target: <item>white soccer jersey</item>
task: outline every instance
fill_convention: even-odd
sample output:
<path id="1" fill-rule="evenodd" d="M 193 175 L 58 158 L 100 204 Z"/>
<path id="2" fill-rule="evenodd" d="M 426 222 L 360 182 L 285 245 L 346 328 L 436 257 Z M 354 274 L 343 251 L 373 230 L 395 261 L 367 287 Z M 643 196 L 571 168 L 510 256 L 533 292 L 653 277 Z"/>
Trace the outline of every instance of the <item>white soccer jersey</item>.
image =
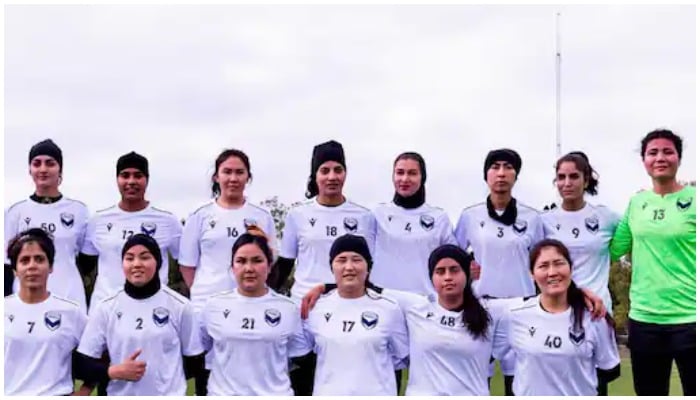
<path id="1" fill-rule="evenodd" d="M 111 380 L 106 390 L 109 395 L 172 395 L 185 396 L 187 387 L 183 367 L 182 356 L 195 356 L 204 352 L 200 335 L 198 322 L 189 300 L 165 286 L 148 299 L 133 299 L 122 290 L 94 306 L 77 350 L 90 357 L 101 358 L 104 351 L 108 351 L 112 365 L 120 364 L 140 348 L 142 352 L 137 359 L 146 362 L 145 374 L 139 381 Z"/>
<path id="2" fill-rule="evenodd" d="M 289 298 L 269 290 L 267 294 L 261 297 L 248 297 L 241 295 L 236 289 L 209 297 L 201 314 L 202 336 L 210 361 L 211 374 L 208 383 L 208 395 L 265 396 L 281 395 L 286 396 L 293 396 L 288 372 L 289 358 L 303 356 L 311 351 L 303 332 L 299 307 Z"/>
<path id="3" fill-rule="evenodd" d="M 426 295 L 435 293 L 428 271 L 428 260 L 432 251 L 439 246 L 445 244 L 457 244 L 449 218 L 442 209 L 425 204 L 415 209 L 405 209 L 393 203 L 386 203 L 379 206 L 373 211 L 377 226 L 374 259 L 374 264 L 370 278 L 373 283 L 381 287 L 411 292 Z"/>
<path id="4" fill-rule="evenodd" d="M 24 200 L 13 205 L 5 212 L 5 240 L 4 245 L 5 263 L 9 264 L 7 249 L 9 241 L 21 232 L 30 228 L 42 228 L 53 236 L 54 244 L 56 250 L 53 270 L 48 279 L 47 288 L 50 292 L 78 303 L 86 313 L 86 297 L 82 279 L 76 264 L 76 257 L 83 244 L 87 222 L 89 215 L 86 204 L 65 197 L 52 204 L 41 204 L 29 199 Z M 14 280 L 13 292 L 17 292 L 19 287 L 19 281 Z"/>
<path id="5" fill-rule="evenodd" d="M 330 259 L 330 249 L 334 240 L 338 237 L 348 233 L 363 236 L 367 241 L 369 248 L 373 255 L 376 229 L 374 217 L 369 210 L 347 200 L 341 205 L 332 207 L 320 205 L 315 198 L 290 210 L 286 218 L 280 256 L 286 258 L 297 260 L 294 276 L 295 281 L 292 291 L 292 296 L 297 299 L 301 299 L 311 289 L 321 283 L 335 283 L 331 270 Z"/>
<path id="6" fill-rule="evenodd" d="M 478 296 L 486 295 L 499 298 L 532 296 L 535 292 L 535 288 L 529 270 L 529 251 L 532 246 L 545 237 L 541 219 L 538 211 L 517 201 L 517 216 L 516 221 L 511 227 L 491 219 L 485 202 L 464 209 L 461 215 L 455 232 L 459 245 L 466 250 L 470 246 L 474 253 L 475 260 L 481 265 L 480 279 L 474 282 L 473 287 Z"/>
<path id="7" fill-rule="evenodd" d="M 177 259 L 179 255 L 179 244 L 182 228 L 180 221 L 172 214 L 154 207 L 150 205 L 141 211 L 131 212 L 124 211 L 116 205 L 97 212 L 88 222 L 86 237 L 81 252 L 89 255 L 98 256 L 98 274 L 90 304 L 94 305 L 123 288 L 125 280 L 122 264 L 121 252 L 124 244 L 132 235 L 140 233 L 148 234 L 156 240 L 160 247 L 163 258 L 163 264 L 158 272 L 162 283 L 165 287 L 168 282 L 168 250 L 173 258 Z"/>
<path id="8" fill-rule="evenodd" d="M 304 328 L 307 339 L 318 356 L 315 377 L 313 395 L 364 395 L 395 396 L 397 392 L 394 370 L 394 360 L 404 360 L 408 355 L 408 337 L 404 315 L 397 303 L 379 295 L 370 294 L 354 299 L 343 299 L 335 290 L 320 298 L 304 324 Z"/>
<path id="9" fill-rule="evenodd" d="M 579 211 L 567 211 L 560 207 L 542 214 L 542 218 L 546 237 L 556 239 L 565 244 L 569 251 L 573 262 L 572 278 L 579 287 L 588 288 L 602 298 L 608 311 L 612 315 L 612 301 L 608 286 L 610 263 L 609 244 L 619 221 L 619 216 L 616 215 L 605 206 L 587 204 Z"/>
<path id="10" fill-rule="evenodd" d="M 462 322 L 462 312 L 453 312 L 442 307 L 437 301 L 433 302 L 424 300 L 409 307 L 406 312 L 410 341 L 410 366 L 406 395 L 441 396 L 489 396 L 488 380 L 490 359 L 492 354 L 492 341 L 495 322 L 489 325 L 486 337 L 475 339 Z"/>
<path id="11" fill-rule="evenodd" d="M 572 311 L 570 307 L 566 312 L 553 314 L 546 311 L 541 307 L 538 296 L 529 299 L 520 305 L 513 308 L 502 318 L 496 328 L 495 351 L 496 356 L 501 356 L 511 350 L 515 355 L 515 374 L 513 389 L 515 396 L 533 395 L 544 396 L 548 395 L 571 396 L 595 396 L 597 392 L 597 380 L 596 367 L 606 370 L 614 368 L 620 361 L 613 330 L 604 319 L 592 321 L 587 310 L 583 318 L 583 328 L 580 332 L 573 329 Z"/>
<path id="12" fill-rule="evenodd" d="M 190 297 L 196 310 L 203 308 L 206 298 L 218 292 L 232 290 L 237 286 L 232 270 L 232 246 L 239 236 L 246 232 L 246 226 L 255 225 L 261 228 L 269 238 L 271 247 L 275 247 L 276 234 L 274 220 L 268 211 L 252 204 L 248 201 L 239 209 L 227 209 L 220 206 L 213 200 L 193 212 L 186 221 L 180 244 L 180 254 L 179 261 L 180 265 L 196 267 L 194 282 L 190 290 Z"/>
<path id="13" fill-rule="evenodd" d="M 5 335 L 4 350 L 4 395 L 55 396 L 72 394 L 74 388 L 72 374 L 72 352 L 77 347 L 85 326 L 87 318 L 77 302 L 61 298 L 51 294 L 45 301 L 35 304 L 25 303 L 15 293 L 4 299 L 4 331 Z"/>

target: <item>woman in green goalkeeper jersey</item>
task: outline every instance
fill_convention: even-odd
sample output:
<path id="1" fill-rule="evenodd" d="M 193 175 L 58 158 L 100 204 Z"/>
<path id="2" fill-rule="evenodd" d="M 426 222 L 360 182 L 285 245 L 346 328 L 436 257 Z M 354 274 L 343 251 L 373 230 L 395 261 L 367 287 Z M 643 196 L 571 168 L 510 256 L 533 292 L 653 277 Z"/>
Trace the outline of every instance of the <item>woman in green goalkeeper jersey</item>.
<path id="1" fill-rule="evenodd" d="M 653 189 L 640 192 L 632 198 L 611 242 L 611 254 L 614 260 L 631 251 L 632 263 L 632 277 L 630 289 L 629 336 L 628 345 L 630 349 L 634 384 L 637 395 L 668 395 L 672 361 L 676 362 L 685 395 L 695 395 L 696 255 L 696 187 L 683 185 L 675 178 L 682 155 L 682 139 L 669 130 L 656 130 L 646 135 L 641 144 L 641 155 L 646 171 L 652 179 Z"/>

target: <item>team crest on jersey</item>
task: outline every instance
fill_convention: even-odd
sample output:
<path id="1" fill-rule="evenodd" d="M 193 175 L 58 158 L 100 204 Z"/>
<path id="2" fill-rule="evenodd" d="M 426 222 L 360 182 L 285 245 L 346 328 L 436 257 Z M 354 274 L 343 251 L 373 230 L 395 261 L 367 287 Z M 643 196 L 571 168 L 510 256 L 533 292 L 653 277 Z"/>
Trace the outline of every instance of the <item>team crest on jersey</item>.
<path id="1" fill-rule="evenodd" d="M 585 338 L 585 332 L 582 328 L 579 332 L 575 331 L 573 327 L 569 327 L 569 338 L 572 343 L 577 346 L 581 345 L 583 342 Z"/>
<path id="2" fill-rule="evenodd" d="M 278 326 L 281 320 L 281 312 L 276 309 L 267 309 L 264 313 L 264 318 L 266 323 L 272 327 Z"/>
<path id="3" fill-rule="evenodd" d="M 10 323 L 12 323 L 14 319 L 14 315 L 13 314 L 9 314 L 11 315 L 8 315 L 8 320 L 9 318 Z"/>
<path id="4" fill-rule="evenodd" d="M 111 223 L 107 223 L 106 227 L 107 227 L 108 232 L 110 232 L 113 226 L 113 224 Z"/>
<path id="5" fill-rule="evenodd" d="M 314 227 L 317 220 L 315 218 L 311 218 L 308 220 L 312 228 L 313 227 Z"/>
<path id="6" fill-rule="evenodd" d="M 513 230 L 516 234 L 521 235 L 523 235 L 527 230 L 527 222 L 523 220 L 516 220 L 516 221 L 513 225 Z"/>
<path id="7" fill-rule="evenodd" d="M 358 225 L 358 221 L 354 218 L 347 217 L 343 219 L 343 224 L 346 231 L 351 233 L 355 233 L 357 230 Z"/>
<path id="8" fill-rule="evenodd" d="M 57 312 L 49 311 L 50 312 L 46 312 L 44 316 L 44 320 L 46 327 L 52 331 L 54 331 L 60 327 L 61 323 L 61 314 Z"/>
<path id="9" fill-rule="evenodd" d="M 244 222 L 244 226 L 247 228 L 249 228 L 253 226 L 257 226 L 257 222 L 255 219 L 249 218 L 245 218 L 243 222 Z"/>
<path id="10" fill-rule="evenodd" d="M 528 329 L 528 331 L 531 337 L 534 337 L 535 331 L 536 333 L 536 328 L 532 326 Z"/>
<path id="11" fill-rule="evenodd" d="M 31 222 L 31 218 L 30 217 L 26 217 L 24 220 L 27 226 L 29 226 L 30 222 Z"/>
<path id="12" fill-rule="evenodd" d="M 70 213 L 61 213 L 60 216 L 60 220 L 63 226 L 67 228 L 71 228 L 73 226 L 74 222 L 74 215 Z"/>
<path id="13" fill-rule="evenodd" d="M 429 215 L 425 214 L 420 216 L 420 224 L 423 229 L 427 231 L 429 231 L 433 229 L 434 225 L 435 222 L 433 217 Z"/>
<path id="14" fill-rule="evenodd" d="M 141 231 L 142 233 L 152 237 L 155 235 L 157 229 L 157 225 L 154 223 L 146 222 L 141 224 Z"/>
<path id="15" fill-rule="evenodd" d="M 599 229 L 599 221 L 596 215 L 586 218 L 584 222 L 586 227 L 588 231 L 592 233 L 596 233 Z"/>
<path id="16" fill-rule="evenodd" d="M 326 321 L 329 322 L 330 319 L 332 315 L 331 313 L 325 313 L 324 316 Z"/>
<path id="17" fill-rule="evenodd" d="M 362 313 L 361 318 L 361 322 L 363 326 L 364 327 L 369 330 L 370 330 L 376 327 L 378 322 L 378 316 L 375 312 L 367 311 Z"/>
<path id="18" fill-rule="evenodd" d="M 680 199 L 677 201 L 676 205 L 678 210 L 682 212 L 687 210 L 689 209 L 691 205 L 693 200 L 691 196 L 690 198 Z"/>
<path id="19" fill-rule="evenodd" d="M 230 314 L 230 310 L 229 309 L 225 309 L 223 312 L 224 317 L 226 320 L 229 314 Z"/>
<path id="20" fill-rule="evenodd" d="M 161 327 L 167 324 L 169 320 L 169 311 L 166 309 L 162 307 L 158 307 L 153 310 L 153 317 L 152 315 L 153 320 L 156 325 L 156 326 Z"/>
<path id="21" fill-rule="evenodd" d="M 209 225 L 211 229 L 214 229 L 216 225 L 216 220 L 212 219 L 209 220 Z"/>

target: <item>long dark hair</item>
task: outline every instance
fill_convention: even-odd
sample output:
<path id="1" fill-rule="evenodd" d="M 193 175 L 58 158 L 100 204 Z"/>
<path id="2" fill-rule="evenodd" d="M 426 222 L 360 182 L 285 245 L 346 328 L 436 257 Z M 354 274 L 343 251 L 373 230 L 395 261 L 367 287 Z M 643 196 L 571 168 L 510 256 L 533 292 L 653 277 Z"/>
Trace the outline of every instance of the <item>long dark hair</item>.
<path id="1" fill-rule="evenodd" d="M 243 151 L 236 149 L 226 149 L 220 153 L 216 159 L 215 164 L 215 168 L 211 178 L 212 185 L 211 189 L 212 193 L 212 197 L 218 197 L 221 193 L 221 188 L 219 184 L 215 180 L 215 178 L 218 173 L 219 168 L 223 162 L 225 162 L 228 158 L 233 157 L 239 158 L 244 165 L 247 171 L 249 177 L 249 181 L 252 180 L 252 174 L 250 166 L 250 162 L 248 157 Z"/>
<path id="2" fill-rule="evenodd" d="M 573 151 L 561 157 L 556 164 L 555 171 L 557 173 L 562 163 L 567 162 L 571 162 L 575 164 L 577 170 L 578 170 L 584 175 L 584 180 L 588 182 L 585 192 L 593 196 L 597 195 L 598 191 L 597 189 L 599 182 L 598 175 L 591 165 L 586 154 L 580 151 Z"/>
<path id="3" fill-rule="evenodd" d="M 18 258 L 24 245 L 31 242 L 37 243 L 42 250 L 46 255 L 50 267 L 53 267 L 55 256 L 55 247 L 51 236 L 43 230 L 39 228 L 31 228 L 20 233 L 11 240 L 8 245 L 7 252 L 10 263 L 13 270 L 16 270 Z"/>
<path id="4" fill-rule="evenodd" d="M 465 327 L 475 339 L 487 337 L 488 327 L 491 321 L 490 315 L 472 291 L 469 272 L 471 257 L 464 250 L 457 246 L 450 244 L 444 244 L 433 250 L 429 258 L 429 270 L 431 281 L 437 263 L 444 258 L 451 258 L 458 262 L 463 271 L 466 275 L 466 283 L 463 292 L 463 304 L 462 321 Z"/>

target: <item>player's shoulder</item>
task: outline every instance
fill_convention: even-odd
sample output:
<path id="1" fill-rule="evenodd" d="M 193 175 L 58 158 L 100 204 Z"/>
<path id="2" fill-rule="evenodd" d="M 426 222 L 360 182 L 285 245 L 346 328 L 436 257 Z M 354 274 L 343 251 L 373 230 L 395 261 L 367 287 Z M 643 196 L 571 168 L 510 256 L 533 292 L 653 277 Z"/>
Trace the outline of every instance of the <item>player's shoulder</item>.
<path id="1" fill-rule="evenodd" d="M 370 301 L 377 302 L 372 304 L 377 306 L 391 310 L 395 310 L 396 309 L 400 310 L 401 308 L 398 300 L 387 295 L 380 294 L 371 290 L 366 291 L 366 296 Z"/>
<path id="2" fill-rule="evenodd" d="M 210 200 L 203 204 L 200 204 L 194 211 L 190 213 L 190 217 L 193 216 L 201 216 L 213 209 L 215 203 L 211 200 Z"/>
<path id="3" fill-rule="evenodd" d="M 486 203 L 487 202 L 483 201 L 464 207 L 462 210 L 460 214 L 462 215 L 475 213 L 483 210 L 486 206 Z"/>
<path id="4" fill-rule="evenodd" d="M 530 312 L 536 310 L 536 307 L 539 307 L 539 296 L 530 296 L 528 297 L 516 298 L 510 299 L 506 306 L 510 312 L 515 313 L 519 313 Z"/>
<path id="5" fill-rule="evenodd" d="M 73 300 L 65 298 L 64 297 L 51 294 L 52 299 L 57 306 L 63 309 L 79 311 L 82 309 L 79 303 Z"/>
<path id="6" fill-rule="evenodd" d="M 216 292 L 207 297 L 206 304 L 214 304 L 221 301 L 228 301 L 236 297 L 237 293 L 236 290 L 229 289 L 227 290 Z"/>
<path id="7" fill-rule="evenodd" d="M 346 200 L 345 207 L 349 210 L 351 210 L 362 213 L 371 213 L 370 209 L 350 200 Z"/>
<path id="8" fill-rule="evenodd" d="M 97 210 L 93 216 L 93 219 L 95 219 L 109 216 L 115 214 L 119 212 L 119 208 L 116 204 L 115 205 Z"/>
<path id="9" fill-rule="evenodd" d="M 161 289 L 168 299 L 178 305 L 184 306 L 190 302 L 191 301 L 181 294 L 170 288 L 166 286 L 167 287 L 162 287 Z"/>
<path id="10" fill-rule="evenodd" d="M 88 206 L 83 202 L 79 200 L 72 198 L 65 197 L 64 200 L 69 204 L 74 207 L 83 208 L 86 210 L 88 209 Z"/>
<path id="11" fill-rule="evenodd" d="M 7 208 L 6 213 L 15 212 L 21 209 L 28 204 L 32 200 L 28 199 L 24 199 L 14 203 L 9 207 Z"/>
<path id="12" fill-rule="evenodd" d="M 516 204 L 519 214 L 523 214 L 534 217 L 535 216 L 539 216 L 543 212 L 525 203 L 518 201 Z"/>
<path id="13" fill-rule="evenodd" d="M 178 221 L 178 220 L 177 216 L 173 213 L 169 211 L 154 206 L 150 206 L 149 210 L 151 215 L 155 217 L 162 218 L 168 220 L 173 220 Z"/>
<path id="14" fill-rule="evenodd" d="M 269 292 L 270 298 L 273 302 L 281 304 L 287 307 L 298 309 L 299 307 L 296 302 L 289 297 L 286 296 L 282 294 L 278 293 L 271 289 L 270 290 Z"/>
<path id="15" fill-rule="evenodd" d="M 271 214 L 270 210 L 261 205 L 255 203 L 251 201 L 246 201 L 246 205 L 254 212 L 260 214 L 271 215 Z"/>

